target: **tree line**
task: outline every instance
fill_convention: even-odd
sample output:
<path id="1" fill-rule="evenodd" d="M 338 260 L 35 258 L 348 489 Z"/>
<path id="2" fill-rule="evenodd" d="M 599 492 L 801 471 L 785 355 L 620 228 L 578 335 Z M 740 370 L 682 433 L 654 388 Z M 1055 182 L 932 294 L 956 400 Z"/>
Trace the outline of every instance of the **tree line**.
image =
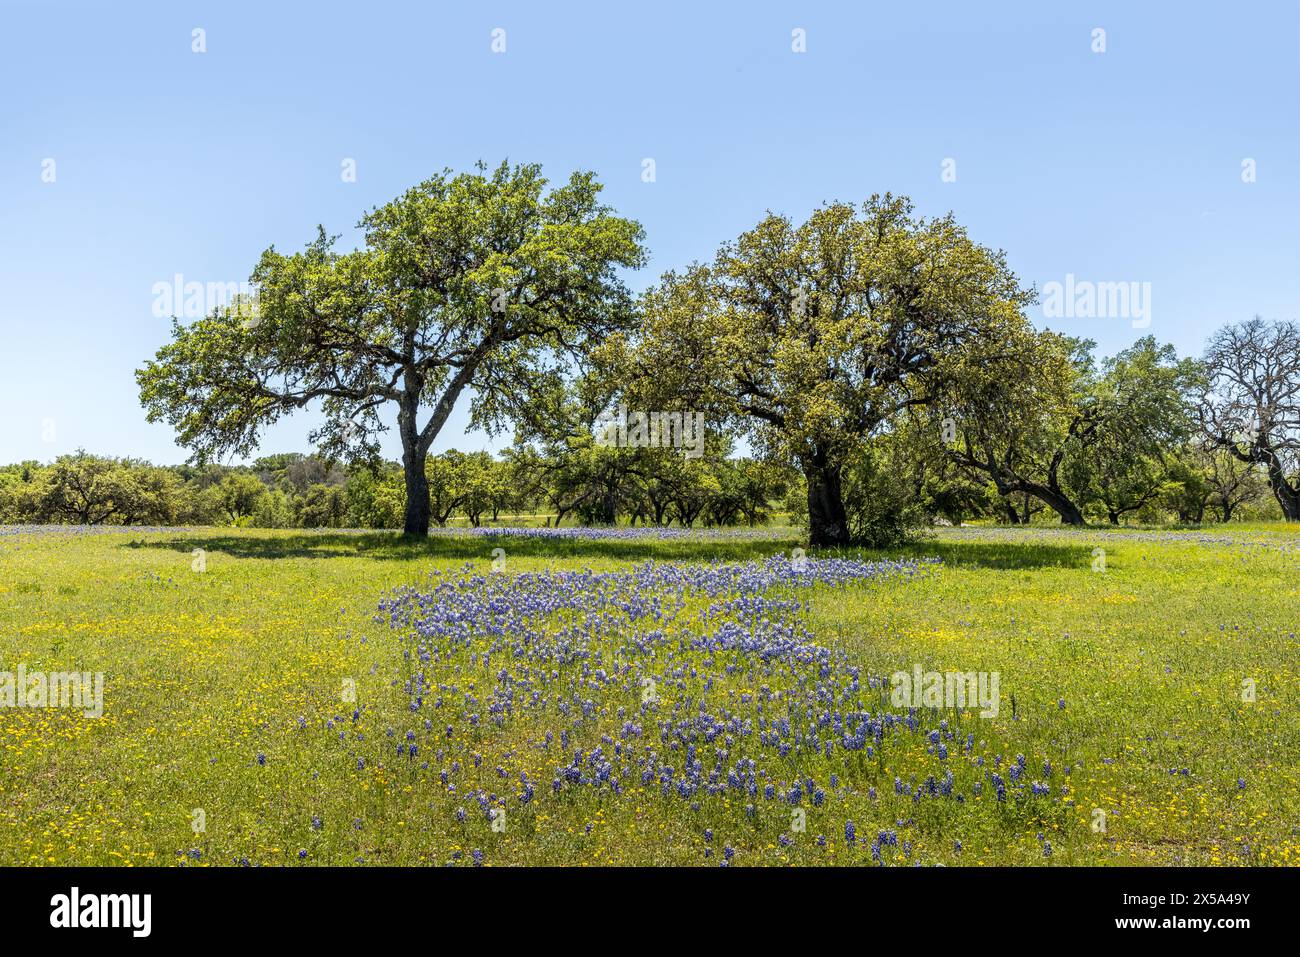
<path id="1" fill-rule="evenodd" d="M 796 468 L 713 453 L 697 461 L 660 449 L 609 449 L 578 443 L 558 455 L 522 445 L 500 455 L 452 450 L 426 458 L 431 521 L 435 526 L 513 524 L 639 525 L 697 527 L 761 526 L 774 522 L 806 523 L 806 484 Z M 248 465 L 158 466 L 139 459 L 105 457 L 78 451 L 47 464 L 31 461 L 0 467 L 0 524 L 41 524 L 401 529 L 405 512 L 405 480 L 401 463 L 347 464 L 304 453 L 260 457 Z M 1014 524 L 1037 522 L 1052 511 L 1037 496 L 1021 491 L 1004 491 L 918 429 L 894 431 L 851 460 L 845 474 L 846 517 L 856 541 L 888 545 L 922 526 L 983 520 Z M 1191 441 L 1136 466 L 1126 480 L 1069 469 L 1069 486 L 1082 514 L 1092 521 L 1196 524 L 1244 517 L 1268 520 L 1281 517 L 1264 471 L 1226 452 Z"/>
<path id="2" fill-rule="evenodd" d="M 400 463 L 389 461 L 350 466 L 302 453 L 262 457 L 248 465 L 158 466 L 138 459 L 105 457 L 79 451 L 46 464 L 30 462 L 0 467 L 0 524 L 165 525 L 400 529 L 405 511 L 405 477 Z M 591 447 L 558 460 L 540 458 L 533 449 L 514 449 L 503 455 L 451 451 L 426 457 L 431 519 L 436 526 L 518 523 L 597 525 L 618 523 L 712 527 L 767 524 L 779 511 L 794 475 L 753 459 L 715 456 L 696 461 L 649 450 L 634 454 Z"/>
<path id="3" fill-rule="evenodd" d="M 1220 330 L 1200 358 L 1182 358 L 1149 337 L 1114 357 L 1097 358 L 1093 342 L 1033 328 L 1025 311 L 1037 298 L 1009 269 L 1005 254 L 974 242 L 952 216 L 920 217 L 906 198 L 876 194 L 860 204 L 826 203 L 802 222 L 771 213 L 704 262 L 668 272 L 638 297 L 629 293 L 624 276 L 645 264 L 644 230 L 599 201 L 600 186 L 592 173 L 577 173 L 552 189 L 537 165 L 502 165 L 461 174 L 446 170 L 363 216 L 361 246 L 342 252 L 324 230 L 298 253 L 266 249 L 249 278 L 257 292 L 186 326 L 174 319 L 171 339 L 136 374 L 148 419 L 169 423 L 199 464 L 227 455 L 250 456 L 266 426 L 309 405 L 323 416 L 312 438 L 323 458 L 376 467 L 380 436 L 394 419 L 401 448 L 402 528 L 421 536 L 440 516 L 429 451 L 460 396 L 469 394 L 471 423 L 493 434 L 513 429 L 517 449 L 557 486 L 582 474 L 580 505 L 554 508 L 603 521 L 634 514 L 656 480 L 632 449 L 604 450 L 575 468 L 611 406 L 704 416 L 718 449 L 742 437 L 762 465 L 798 477 L 801 499 L 791 505 L 817 546 L 894 540 L 916 523 L 936 482 L 969 507 L 1021 522 L 1046 509 L 1068 525 L 1168 511 L 1185 520 L 1233 514 L 1256 499 L 1262 479 L 1286 520 L 1300 520 L 1300 350 L 1295 323 L 1254 320 Z"/>

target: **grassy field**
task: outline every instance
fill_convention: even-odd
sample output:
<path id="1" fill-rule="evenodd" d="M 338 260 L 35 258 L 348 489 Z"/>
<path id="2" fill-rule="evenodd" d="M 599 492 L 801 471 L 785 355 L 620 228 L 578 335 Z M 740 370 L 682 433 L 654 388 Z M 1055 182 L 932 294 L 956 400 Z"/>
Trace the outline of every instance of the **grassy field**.
<path id="1" fill-rule="evenodd" d="M 104 716 L 92 719 L 73 709 L 0 708 L 0 864 L 557 865 L 1300 864 L 1300 534 L 1276 525 L 1195 531 L 950 529 L 889 558 L 940 558 L 814 584 L 789 576 L 756 593 L 768 603 L 751 607 L 737 593 L 625 575 L 640 562 L 761 562 L 798 546 L 794 531 L 730 537 L 495 540 L 462 533 L 410 544 L 393 535 L 231 530 L 0 530 L 0 670 L 104 672 Z M 889 675 L 922 670 L 998 673 L 1000 706 L 995 719 L 968 709 L 894 708 Z M 438 593 L 464 606 L 413 638 L 414 623 L 439 604 L 416 597 Z M 416 590 L 376 620 L 384 593 L 407 585 Z M 622 576 L 579 578 L 581 568 Z"/>

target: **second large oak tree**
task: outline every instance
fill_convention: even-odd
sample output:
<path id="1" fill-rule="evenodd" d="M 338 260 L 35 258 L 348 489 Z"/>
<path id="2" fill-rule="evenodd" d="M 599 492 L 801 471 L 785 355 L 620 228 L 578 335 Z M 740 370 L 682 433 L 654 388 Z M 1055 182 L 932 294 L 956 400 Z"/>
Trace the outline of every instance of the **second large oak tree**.
<path id="1" fill-rule="evenodd" d="M 849 457 L 908 410 L 935 405 L 971 365 L 972 354 L 992 364 L 1030 328 L 1022 310 L 1033 298 L 1009 269 L 1002 253 L 974 243 L 951 216 L 921 220 L 904 197 L 874 196 L 859 207 L 841 202 L 824 205 L 801 224 L 773 214 L 720 250 L 712 263 L 667 275 L 642 298 L 642 324 L 631 339 L 616 338 L 602 348 L 602 362 L 632 395 L 649 407 L 703 409 L 711 426 L 741 429 L 760 453 L 797 464 L 807 479 L 811 544 L 841 546 L 851 539 L 841 480 Z"/>

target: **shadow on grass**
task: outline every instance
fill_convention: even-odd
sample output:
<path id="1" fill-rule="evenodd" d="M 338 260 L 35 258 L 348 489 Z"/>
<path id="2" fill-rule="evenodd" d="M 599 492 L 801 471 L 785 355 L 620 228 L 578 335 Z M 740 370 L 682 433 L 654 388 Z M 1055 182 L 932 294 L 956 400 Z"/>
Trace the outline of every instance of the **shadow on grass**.
<path id="1" fill-rule="evenodd" d="M 928 539 L 889 553 L 892 557 L 940 557 L 947 566 L 959 567 L 1010 570 L 1024 570 L 1050 568 L 1066 568 L 1089 569 L 1091 561 L 1091 546 L 1079 543 L 1029 543 L 1025 542 L 999 543 L 960 541 L 946 541 L 939 539 Z"/>
<path id="2" fill-rule="evenodd" d="M 501 547 L 512 557 L 563 559 L 694 561 L 762 559 L 805 543 L 795 531 L 787 538 L 750 540 L 644 539 L 485 538 L 435 535 L 423 540 L 407 538 L 395 532 L 350 533 L 323 533 L 186 535 L 168 539 L 138 540 L 121 544 L 123 548 L 169 550 L 189 554 L 198 548 L 243 559 L 302 559 L 367 558 L 392 561 L 429 559 L 478 561 L 491 559 L 493 549 Z M 1087 568 L 1092 558 L 1089 546 L 1076 543 L 1000 543 L 956 541 L 928 538 L 899 549 L 877 550 L 807 550 L 810 556 L 845 556 L 882 559 L 939 557 L 948 566 L 1014 570 L 1045 568 Z"/>
<path id="3" fill-rule="evenodd" d="M 123 548 L 171 550 L 188 554 L 198 549 L 249 559 L 302 559 L 363 558 L 397 561 L 429 559 L 478 561 L 492 559 L 493 548 L 502 548 L 512 557 L 558 558 L 595 558 L 618 560 L 706 561 L 713 559 L 740 560 L 762 558 L 788 551 L 799 542 L 794 532 L 789 539 L 746 540 L 706 540 L 672 539 L 606 540 L 517 537 L 486 538 L 435 535 L 423 540 L 404 537 L 397 533 L 377 532 L 357 534 L 329 533 L 274 535 L 199 535 L 124 543 Z"/>

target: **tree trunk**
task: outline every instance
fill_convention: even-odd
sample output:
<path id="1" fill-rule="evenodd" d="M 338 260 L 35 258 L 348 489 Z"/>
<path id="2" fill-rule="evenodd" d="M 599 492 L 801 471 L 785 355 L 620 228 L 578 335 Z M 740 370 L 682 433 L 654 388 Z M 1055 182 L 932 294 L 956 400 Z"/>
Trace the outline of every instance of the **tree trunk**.
<path id="1" fill-rule="evenodd" d="M 1009 498 L 1011 492 L 1019 491 L 1038 499 L 1057 513 L 1063 524 L 1082 526 L 1086 524 L 1081 510 L 1054 483 L 1044 484 L 1017 478 L 1013 482 L 1006 479 L 994 470 L 987 470 L 994 479 L 1000 493 L 1007 497 L 1009 513 L 1014 513 L 1015 509 Z"/>
<path id="2" fill-rule="evenodd" d="M 611 526 L 616 524 L 617 514 L 617 500 L 616 491 L 607 487 L 599 496 L 592 511 L 596 524 Z"/>
<path id="3" fill-rule="evenodd" d="M 849 545 L 849 530 L 842 494 L 842 477 L 840 467 L 830 462 L 825 452 L 819 450 L 805 462 L 804 470 L 808 489 L 808 512 L 810 531 L 810 545 L 817 547 L 834 547 Z"/>
<path id="4" fill-rule="evenodd" d="M 1063 496 L 1054 496 L 1050 499 L 1045 499 L 1046 503 L 1056 511 L 1060 517 L 1063 524 L 1075 526 L 1082 526 L 1087 525 L 1080 509 Z"/>
<path id="5" fill-rule="evenodd" d="M 406 497 L 404 523 L 404 533 L 409 536 L 427 537 L 430 523 L 429 487 L 424 467 L 425 456 L 403 452 Z"/>
<path id="6" fill-rule="evenodd" d="M 1272 483 L 1275 496 L 1281 508 L 1285 521 L 1290 522 L 1300 522 L 1300 487 L 1292 487 L 1284 478 Z M 1270 479 L 1272 479 L 1272 472 L 1270 468 Z"/>
<path id="7" fill-rule="evenodd" d="M 1059 515 L 1062 523 L 1075 526 L 1084 526 L 1086 523 L 1080 509 L 1063 493 L 1048 486 L 1035 483 L 1024 483 L 1024 490 L 1049 506 Z"/>
<path id="8" fill-rule="evenodd" d="M 1300 479 L 1295 486 L 1288 482 L 1280 460 L 1273 449 L 1261 446 L 1258 441 L 1249 455 L 1243 455 L 1230 446 L 1232 453 L 1240 460 L 1247 462 L 1257 462 L 1265 464 L 1270 487 L 1281 509 L 1285 522 L 1300 521 Z"/>

